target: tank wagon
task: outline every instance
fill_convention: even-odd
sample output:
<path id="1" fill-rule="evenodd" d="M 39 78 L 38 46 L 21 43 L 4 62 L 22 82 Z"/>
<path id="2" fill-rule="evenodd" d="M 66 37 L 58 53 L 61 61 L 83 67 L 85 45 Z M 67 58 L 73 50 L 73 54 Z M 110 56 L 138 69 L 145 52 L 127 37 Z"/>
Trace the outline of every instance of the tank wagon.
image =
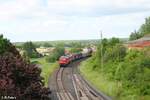
<path id="1" fill-rule="evenodd" d="M 92 49 L 90 48 L 87 48 L 83 49 L 83 51 L 79 53 L 75 53 L 63 56 L 62 55 L 59 59 L 59 63 L 60 67 L 64 67 L 71 63 L 72 62 L 76 60 L 78 60 L 82 58 L 88 57 L 92 55 Z"/>

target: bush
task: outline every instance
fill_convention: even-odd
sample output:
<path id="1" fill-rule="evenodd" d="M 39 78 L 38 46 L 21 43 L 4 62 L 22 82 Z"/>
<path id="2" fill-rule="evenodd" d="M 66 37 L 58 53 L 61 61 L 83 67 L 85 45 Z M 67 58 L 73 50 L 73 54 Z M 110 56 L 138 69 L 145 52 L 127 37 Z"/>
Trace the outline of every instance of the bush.
<path id="1" fill-rule="evenodd" d="M 71 48 L 70 52 L 73 53 L 78 53 L 82 51 L 82 49 L 80 48 Z"/>
<path id="2" fill-rule="evenodd" d="M 64 55 L 64 49 L 65 51 L 64 47 L 60 46 L 56 46 L 56 47 L 53 53 L 48 56 L 47 56 L 45 60 L 48 62 L 54 62 L 59 59 L 60 56 Z"/>
<path id="3" fill-rule="evenodd" d="M 54 54 L 50 54 L 52 55 L 48 56 L 45 58 L 46 62 L 55 62 L 57 60 L 57 56 Z"/>
<path id="4" fill-rule="evenodd" d="M 48 95 L 50 94 L 50 93 L 49 89 L 44 87 L 44 83 L 42 82 L 43 78 L 40 76 L 41 70 L 41 69 L 36 66 L 36 65 L 25 62 L 25 60 L 23 60 L 21 56 L 14 46 L 8 41 L 7 40 L 6 42 L 4 38 L 5 43 L 3 44 L 8 44 L 6 48 L 5 45 L 4 45 L 2 49 L 6 49 L 0 55 L 0 97 L 5 96 L 11 96 L 16 97 L 17 100 L 48 100 L 50 99 Z M 1 40 L 3 41 L 2 37 Z"/>
<path id="5" fill-rule="evenodd" d="M 120 94 L 118 91 L 120 97 L 126 98 L 127 97 L 129 99 L 133 98 L 137 100 L 139 100 L 141 96 L 142 97 L 147 96 L 145 95 L 150 95 L 150 83 L 149 85 L 150 79 L 150 48 L 146 48 L 141 50 L 131 50 L 127 51 L 126 48 L 121 45 L 119 45 L 118 40 L 119 39 L 112 39 L 113 43 L 109 42 L 106 39 L 102 41 L 103 45 L 103 68 L 101 65 L 101 47 L 99 44 L 96 54 L 86 63 L 90 66 L 92 66 L 91 70 L 92 69 L 97 72 L 94 73 L 101 72 L 100 76 L 101 75 L 105 74 L 103 75 L 110 81 L 112 81 L 116 83 L 116 85 L 118 81 L 121 85 L 121 89 Z M 118 95 L 116 94 L 114 93 L 114 95 Z"/>

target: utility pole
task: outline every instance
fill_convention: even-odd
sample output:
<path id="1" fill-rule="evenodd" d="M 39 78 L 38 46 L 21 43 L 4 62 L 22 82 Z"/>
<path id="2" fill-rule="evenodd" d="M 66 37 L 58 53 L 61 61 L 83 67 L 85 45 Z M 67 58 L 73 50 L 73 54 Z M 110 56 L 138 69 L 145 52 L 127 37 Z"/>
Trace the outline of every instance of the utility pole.
<path id="1" fill-rule="evenodd" d="M 103 38 L 102 31 L 100 31 L 101 37 L 101 69 L 103 73 L 103 45 L 102 40 Z"/>

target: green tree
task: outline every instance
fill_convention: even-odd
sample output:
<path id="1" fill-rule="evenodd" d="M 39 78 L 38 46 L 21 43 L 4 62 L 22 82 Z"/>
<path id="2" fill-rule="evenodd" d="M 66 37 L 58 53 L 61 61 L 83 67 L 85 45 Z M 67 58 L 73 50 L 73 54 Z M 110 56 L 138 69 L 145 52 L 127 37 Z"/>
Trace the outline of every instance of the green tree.
<path id="1" fill-rule="evenodd" d="M 82 48 L 83 47 L 81 43 L 82 42 L 72 42 L 71 45 L 73 48 Z"/>
<path id="2" fill-rule="evenodd" d="M 64 48 L 62 44 L 60 44 L 56 46 L 54 52 L 48 56 L 47 56 L 45 60 L 48 62 L 54 62 L 59 59 L 60 56 L 64 55 L 65 48 Z"/>
<path id="3" fill-rule="evenodd" d="M 104 38 L 105 39 L 102 39 L 100 43 L 98 43 L 97 47 L 98 49 L 95 56 L 97 56 L 99 59 L 100 61 L 101 55 L 101 48 L 103 45 L 103 55 L 106 50 L 107 45 L 108 47 L 108 39 Z"/>
<path id="4" fill-rule="evenodd" d="M 11 44 L 10 41 L 4 38 L 3 38 L 3 35 L 0 35 L 0 55 L 2 55 L 9 52 L 10 53 L 16 54 L 16 55 L 20 53 L 15 49 L 15 46 Z M 14 49 L 15 49 L 15 50 Z"/>
<path id="5" fill-rule="evenodd" d="M 126 56 L 126 48 L 124 46 L 120 45 L 117 45 L 111 48 L 107 48 L 107 49 L 104 55 L 104 61 L 108 62 L 107 61 L 109 60 L 114 61 L 123 61 L 125 56 Z"/>
<path id="6" fill-rule="evenodd" d="M 108 41 L 105 37 L 103 40 L 102 38 L 102 44 L 104 48 L 108 45 Z"/>
<path id="7" fill-rule="evenodd" d="M 0 54 L 4 53 L 5 52 L 9 49 L 9 40 L 3 38 L 3 35 L 0 35 Z"/>
<path id="8" fill-rule="evenodd" d="M 145 19 L 145 23 L 142 25 L 141 26 L 139 30 L 131 33 L 130 38 L 129 36 L 129 40 L 135 40 L 140 38 L 147 34 L 150 34 L 150 17 L 149 17 Z"/>
<path id="9" fill-rule="evenodd" d="M 145 23 L 141 26 L 139 31 L 142 36 L 148 34 L 150 34 L 150 17 L 149 17 L 145 19 Z"/>
<path id="10" fill-rule="evenodd" d="M 140 38 L 141 36 L 141 34 L 138 34 L 140 33 L 135 30 L 136 31 L 132 32 L 129 38 L 129 40 L 135 40 Z"/>
<path id="11" fill-rule="evenodd" d="M 64 51 L 65 51 L 64 45 L 60 44 L 62 45 L 57 45 L 55 49 L 56 54 L 57 58 L 57 60 L 60 56 L 64 55 Z"/>
<path id="12" fill-rule="evenodd" d="M 23 44 L 23 48 L 25 51 L 28 57 L 32 58 L 36 58 L 41 56 L 39 54 L 36 50 L 36 49 L 35 45 L 31 42 L 27 42 Z"/>
<path id="13" fill-rule="evenodd" d="M 120 42 L 119 38 L 118 38 L 112 37 L 114 38 L 111 38 L 109 42 L 109 46 L 115 46 L 115 45 L 120 43 Z"/>
<path id="14" fill-rule="evenodd" d="M 43 44 L 44 47 L 53 47 L 51 44 L 46 42 L 46 43 Z"/>
<path id="15" fill-rule="evenodd" d="M 77 53 L 82 51 L 82 49 L 80 48 L 71 48 L 70 52 L 73 53 Z"/>
<path id="16" fill-rule="evenodd" d="M 103 56 L 104 56 L 107 49 L 111 48 L 117 44 L 121 43 L 120 42 L 119 38 L 116 38 L 114 37 L 109 40 L 105 38 L 101 41 L 102 42 L 98 44 L 98 49 L 96 55 L 100 57 L 97 58 L 101 58 L 101 50 L 102 50 Z M 101 49 L 102 46 L 103 50 Z"/>

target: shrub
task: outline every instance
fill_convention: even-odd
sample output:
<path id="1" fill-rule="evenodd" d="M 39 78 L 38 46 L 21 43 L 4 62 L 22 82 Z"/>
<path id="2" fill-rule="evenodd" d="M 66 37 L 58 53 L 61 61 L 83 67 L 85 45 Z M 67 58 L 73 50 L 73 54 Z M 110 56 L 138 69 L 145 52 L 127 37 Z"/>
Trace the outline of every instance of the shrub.
<path id="1" fill-rule="evenodd" d="M 60 56 L 64 55 L 64 49 L 65 51 L 64 47 L 60 46 L 56 46 L 56 47 L 53 53 L 48 56 L 47 56 L 45 60 L 48 62 L 54 62 L 59 59 Z"/>
<path id="2" fill-rule="evenodd" d="M 1 38 L 1 41 L 5 41 L 5 43 L 0 44 L 0 45 L 4 45 L 2 49 L 6 49 L 2 52 L 4 53 L 1 52 L 0 57 L 0 97 L 5 96 L 11 96 L 16 97 L 17 100 L 48 100 L 50 99 L 48 95 L 50 94 L 50 93 L 49 89 L 44 87 L 44 85 L 42 81 L 44 79 L 40 76 L 41 70 L 41 69 L 36 66 L 36 65 L 28 63 L 24 60 L 14 46 L 8 41 L 6 41 Z M 5 47 L 5 44 L 7 44 L 7 47 Z"/>

